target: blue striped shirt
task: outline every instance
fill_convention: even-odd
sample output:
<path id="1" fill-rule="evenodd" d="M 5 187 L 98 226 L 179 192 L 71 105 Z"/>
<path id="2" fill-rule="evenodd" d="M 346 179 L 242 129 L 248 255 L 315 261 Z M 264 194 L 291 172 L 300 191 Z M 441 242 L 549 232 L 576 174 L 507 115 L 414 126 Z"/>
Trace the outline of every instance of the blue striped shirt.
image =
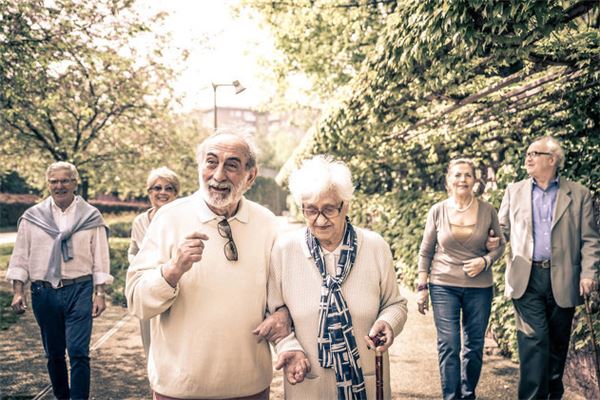
<path id="1" fill-rule="evenodd" d="M 551 260 L 551 232 L 553 213 L 555 207 L 559 183 L 559 177 L 550 182 L 545 191 L 537 183 L 533 178 L 532 203 L 533 225 L 533 237 L 534 241 L 533 260 L 536 261 Z"/>

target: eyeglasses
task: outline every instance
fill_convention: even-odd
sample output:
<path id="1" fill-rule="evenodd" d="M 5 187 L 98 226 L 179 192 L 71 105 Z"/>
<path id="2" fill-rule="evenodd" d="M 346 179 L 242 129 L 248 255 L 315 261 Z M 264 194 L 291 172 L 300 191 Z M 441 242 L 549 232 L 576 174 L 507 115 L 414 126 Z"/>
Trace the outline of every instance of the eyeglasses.
<path id="1" fill-rule="evenodd" d="M 231 227 L 226 219 L 222 219 L 217 225 L 218 231 L 220 235 L 224 238 L 228 239 L 228 242 L 224 246 L 224 253 L 227 260 L 232 261 L 238 261 L 238 253 L 237 248 L 233 240 Z"/>
<path id="2" fill-rule="evenodd" d="M 75 181 L 75 179 L 59 179 L 61 180 L 53 179 L 49 179 L 47 183 L 51 186 L 56 186 L 59 184 L 63 185 L 64 186 L 70 183 Z"/>
<path id="3" fill-rule="evenodd" d="M 149 188 L 148 191 L 153 192 L 160 192 L 164 190 L 165 192 L 169 193 L 173 193 L 175 192 L 175 188 L 171 186 L 166 186 L 156 185 Z"/>
<path id="4" fill-rule="evenodd" d="M 552 156 L 552 153 L 548 152 L 541 152 L 535 151 L 531 151 L 526 153 L 526 158 L 533 157 L 533 158 L 537 158 L 538 156 L 545 155 Z"/>
<path id="5" fill-rule="evenodd" d="M 330 206 L 326 206 L 320 210 L 314 207 L 302 208 L 302 212 L 305 217 L 310 220 L 314 220 L 318 219 L 319 215 L 323 215 L 327 219 L 335 218 L 339 215 L 343 207 L 343 201 L 338 207 Z"/>

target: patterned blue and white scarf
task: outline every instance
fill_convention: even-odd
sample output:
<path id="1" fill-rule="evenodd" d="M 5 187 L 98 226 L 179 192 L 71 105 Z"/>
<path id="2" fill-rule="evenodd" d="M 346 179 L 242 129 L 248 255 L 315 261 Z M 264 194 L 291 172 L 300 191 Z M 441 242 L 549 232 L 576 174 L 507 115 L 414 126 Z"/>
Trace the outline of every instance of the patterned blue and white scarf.
<path id="1" fill-rule="evenodd" d="M 363 375 L 360 363 L 358 350 L 353 330 L 351 316 L 341 291 L 341 285 L 350 272 L 356 258 L 357 246 L 356 233 L 347 217 L 343 240 L 343 244 L 339 260 L 337 264 L 335 278 L 327 273 L 321 247 L 318 240 L 314 237 L 308 228 L 305 235 L 307 244 L 316 265 L 323 279 L 319 309 L 318 352 L 320 366 L 324 368 L 334 368 L 338 398 L 344 400 L 367 399 Z"/>

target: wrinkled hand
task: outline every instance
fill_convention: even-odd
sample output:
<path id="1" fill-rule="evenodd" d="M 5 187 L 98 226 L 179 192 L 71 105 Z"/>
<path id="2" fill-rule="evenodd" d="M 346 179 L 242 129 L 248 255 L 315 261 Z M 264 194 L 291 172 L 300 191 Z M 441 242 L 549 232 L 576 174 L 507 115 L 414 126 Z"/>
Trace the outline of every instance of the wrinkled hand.
<path id="1" fill-rule="evenodd" d="M 478 275 L 484 269 L 485 265 L 485 263 L 482 257 L 478 257 L 465 261 L 463 264 L 463 271 L 470 277 L 474 277 Z"/>
<path id="2" fill-rule="evenodd" d="M 582 278 L 580 281 L 580 295 L 584 296 L 585 295 L 591 295 L 597 288 L 597 284 L 595 280 L 587 278 Z"/>
<path id="3" fill-rule="evenodd" d="M 422 290 L 417 292 L 417 300 L 418 310 L 421 314 L 425 315 L 427 310 L 429 309 L 429 291 L 426 289 Z"/>
<path id="4" fill-rule="evenodd" d="M 490 229 L 489 232 L 486 242 L 486 248 L 488 252 L 495 250 L 499 247 L 500 243 L 500 238 L 499 236 L 495 236 L 495 233 L 493 229 Z"/>
<path id="5" fill-rule="evenodd" d="M 282 339 L 288 336 L 291 332 L 291 318 L 288 310 L 285 306 L 280 308 L 264 320 L 252 333 L 258 337 L 258 341 L 265 339 L 276 344 Z"/>
<path id="6" fill-rule="evenodd" d="M 193 264 L 201 260 L 204 248 L 204 241 L 209 239 L 207 235 L 200 232 L 195 232 L 189 235 L 188 235 L 178 248 L 175 256 L 172 260 L 170 265 L 167 265 L 161 270 L 164 277 L 171 286 L 175 287 L 183 274 L 190 270 Z"/>
<path id="7" fill-rule="evenodd" d="M 95 318 L 101 315 L 106 308 L 106 305 L 104 296 L 94 296 L 92 308 L 92 317 Z"/>
<path id="8" fill-rule="evenodd" d="M 302 351 L 288 351 L 280 354 L 274 368 L 278 370 L 283 367 L 286 378 L 290 384 L 294 385 L 303 381 L 305 377 L 310 371 L 310 362 Z"/>
<path id="9" fill-rule="evenodd" d="M 394 334 L 393 330 L 390 325 L 386 322 L 382 320 L 377 320 L 369 331 L 369 335 L 365 336 L 365 340 L 369 348 L 383 353 L 393 344 L 394 338 Z M 377 346 L 374 339 L 379 339 L 379 345 Z"/>
<path id="10" fill-rule="evenodd" d="M 26 311 L 28 307 L 27 304 L 26 299 L 23 293 L 22 292 L 20 293 L 15 293 L 12 300 L 11 305 L 12 308 L 14 313 L 18 314 L 22 314 Z"/>
<path id="11" fill-rule="evenodd" d="M 192 267 L 193 263 L 201 261 L 204 248 L 204 241 L 209 239 L 206 234 L 199 232 L 194 232 L 186 237 L 183 243 L 181 243 L 178 249 L 173 263 L 175 268 L 179 269 L 183 273 L 187 272 Z"/>

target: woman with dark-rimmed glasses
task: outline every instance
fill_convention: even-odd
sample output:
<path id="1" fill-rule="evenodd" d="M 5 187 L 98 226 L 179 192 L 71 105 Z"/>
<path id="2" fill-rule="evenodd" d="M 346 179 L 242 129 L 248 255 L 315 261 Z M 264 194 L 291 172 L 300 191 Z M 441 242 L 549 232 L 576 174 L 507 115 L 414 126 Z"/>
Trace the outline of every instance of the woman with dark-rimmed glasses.
<path id="1" fill-rule="evenodd" d="M 167 167 L 160 167 L 151 171 L 148 176 L 147 181 L 147 186 L 148 196 L 151 204 L 151 208 L 144 212 L 136 216 L 132 224 L 131 239 L 130 245 L 128 251 L 128 260 L 130 263 L 139 251 L 149 225 L 156 212 L 164 205 L 171 202 L 176 199 L 179 193 L 180 187 L 179 179 L 176 173 Z M 140 320 L 141 335 L 144 349 L 147 357 L 150 343 L 150 320 Z"/>
<path id="2" fill-rule="evenodd" d="M 269 287 L 269 306 L 272 311 L 285 304 L 288 308 L 293 321 L 296 338 L 310 361 L 310 371 L 305 377 L 301 371 L 295 385 L 285 382 L 285 399 L 358 399 L 375 398 L 375 356 L 368 348 L 375 348 L 374 340 L 382 341 L 377 350 L 386 351 L 402 329 L 407 317 L 406 301 L 399 292 L 389 246 L 378 234 L 352 225 L 347 215 L 354 190 L 349 169 L 345 164 L 324 156 L 317 156 L 307 161 L 290 176 L 290 189 L 305 218 L 306 227 L 282 236 L 275 243 L 271 258 L 271 275 Z M 385 354 L 385 399 L 391 398 L 389 357 Z M 286 350 L 286 342 L 277 345 L 278 352 Z"/>

